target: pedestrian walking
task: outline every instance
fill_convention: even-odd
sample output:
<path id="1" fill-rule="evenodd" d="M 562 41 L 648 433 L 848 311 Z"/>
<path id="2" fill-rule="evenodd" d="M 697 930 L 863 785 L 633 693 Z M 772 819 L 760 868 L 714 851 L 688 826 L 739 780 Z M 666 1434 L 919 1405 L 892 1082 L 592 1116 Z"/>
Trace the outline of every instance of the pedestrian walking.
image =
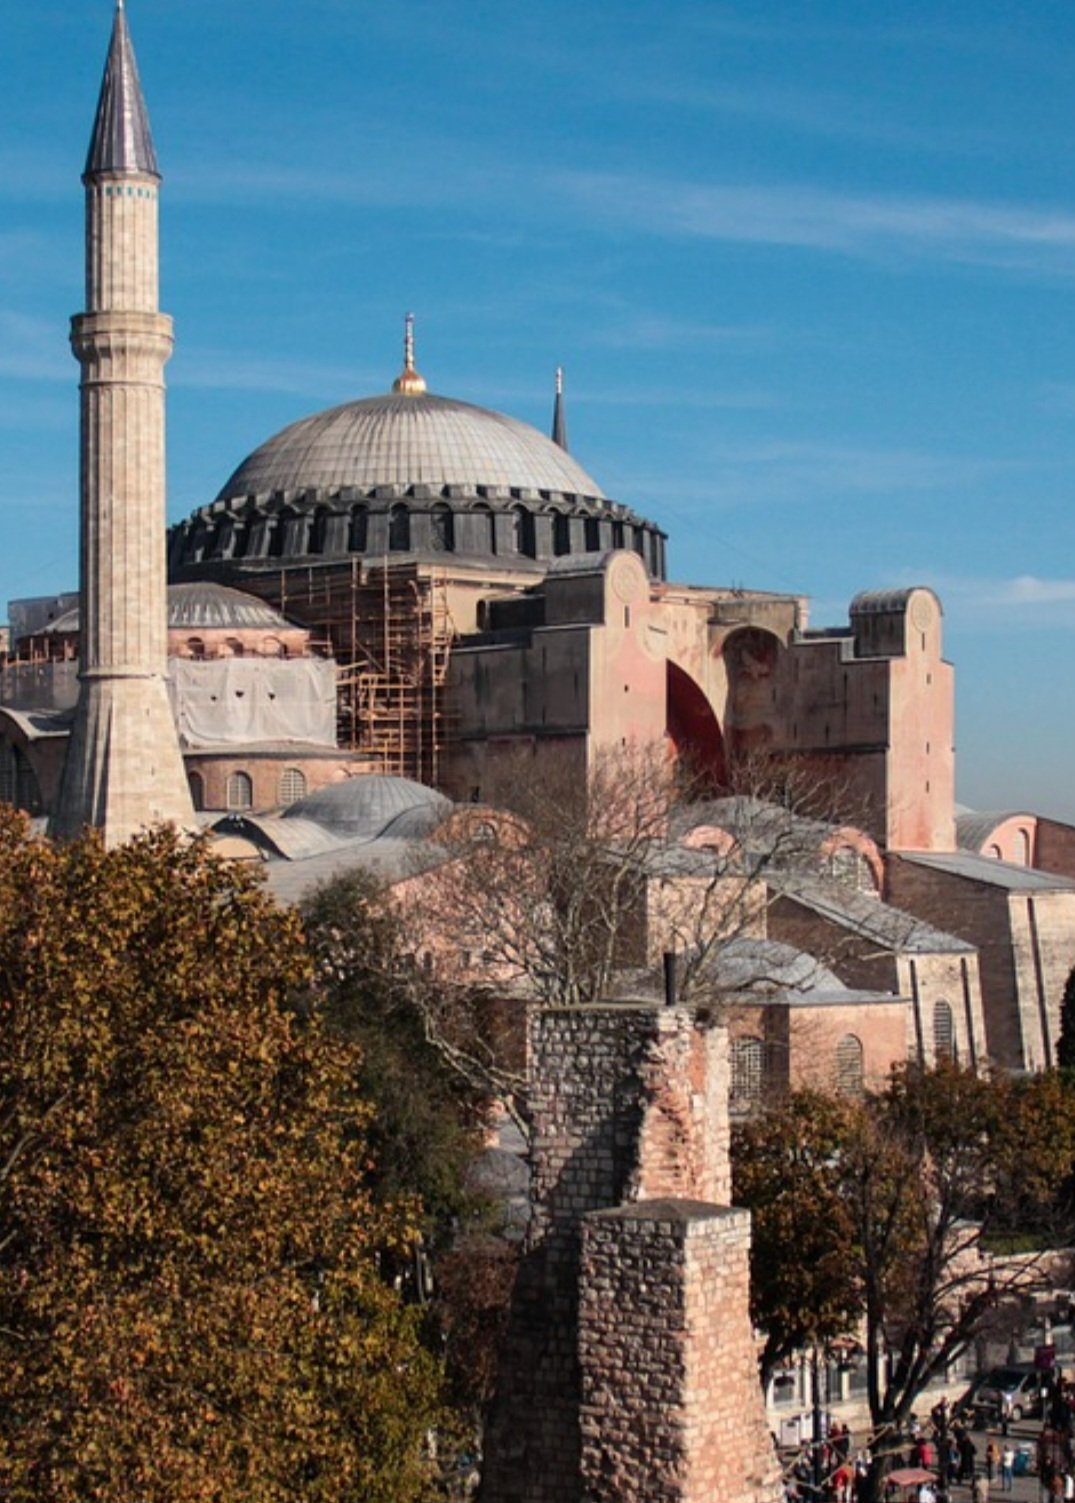
<path id="1" fill-rule="evenodd" d="M 977 1474 L 974 1479 L 972 1486 L 972 1497 L 973 1503 L 989 1503 L 990 1479 L 986 1474 Z"/>
<path id="2" fill-rule="evenodd" d="M 991 1438 L 986 1446 L 985 1457 L 986 1476 L 989 1483 L 995 1482 L 1000 1462 L 1000 1451 L 995 1440 Z"/>
<path id="3" fill-rule="evenodd" d="M 1015 1454 L 1014 1447 L 1009 1443 L 1005 1443 L 1001 1453 L 1001 1471 L 1002 1491 L 1009 1493 L 1013 1491 Z"/>

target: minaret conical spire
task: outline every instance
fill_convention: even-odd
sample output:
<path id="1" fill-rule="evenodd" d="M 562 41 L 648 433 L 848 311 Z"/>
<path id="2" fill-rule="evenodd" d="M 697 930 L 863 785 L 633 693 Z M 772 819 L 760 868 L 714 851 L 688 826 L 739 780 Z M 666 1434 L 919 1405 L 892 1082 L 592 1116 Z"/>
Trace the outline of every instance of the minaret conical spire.
<path id="1" fill-rule="evenodd" d="M 98 174 L 132 172 L 160 178 L 159 170 L 146 108 L 122 0 L 118 0 L 92 135 L 83 175 L 86 180 Z"/>
<path id="2" fill-rule="evenodd" d="M 48 832 L 60 840 L 75 837 L 87 826 L 99 829 L 107 846 L 120 844 L 147 827 L 166 822 L 190 831 L 197 824 L 168 695 L 165 551 L 165 366 L 173 347 L 172 320 L 159 309 L 158 171 L 122 4 L 117 8 L 85 175 L 86 310 L 72 319 L 71 345 L 83 371 L 80 390 L 80 581 L 79 694 Z"/>
<path id="3" fill-rule="evenodd" d="M 554 411 L 551 436 L 553 441 L 565 451 L 569 450 L 563 389 L 563 367 L 556 367 Z"/>

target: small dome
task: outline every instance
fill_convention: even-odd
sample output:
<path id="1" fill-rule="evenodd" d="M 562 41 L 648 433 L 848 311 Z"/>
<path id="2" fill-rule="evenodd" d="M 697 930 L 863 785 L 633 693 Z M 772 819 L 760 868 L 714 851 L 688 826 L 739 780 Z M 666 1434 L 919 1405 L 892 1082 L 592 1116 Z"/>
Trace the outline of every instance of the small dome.
<path id="1" fill-rule="evenodd" d="M 268 440 L 243 461 L 218 494 L 218 501 L 313 489 L 329 493 L 346 487 L 366 491 L 384 485 L 458 485 L 474 491 L 478 486 L 544 490 L 602 499 L 603 491 L 566 451 L 529 425 L 502 414 L 470 404 L 428 394 L 395 394 L 351 402 L 298 421 Z"/>
<path id="2" fill-rule="evenodd" d="M 705 966 L 705 972 L 723 987 L 750 995 L 761 996 L 784 992 L 796 993 L 805 998 L 818 993 L 844 993 L 847 989 L 832 971 L 811 955 L 782 942 L 737 936 L 719 948 Z"/>
<path id="3" fill-rule="evenodd" d="M 273 607 L 262 600 L 239 590 L 206 582 L 170 585 L 167 590 L 168 626 L 173 629 L 268 629 L 277 630 L 290 627 L 290 622 Z"/>
<path id="4" fill-rule="evenodd" d="M 178 631 L 225 629 L 290 629 L 291 623 L 270 605 L 262 600 L 239 590 L 206 582 L 169 585 L 167 591 L 167 624 L 169 629 Z M 77 634 L 80 628 L 80 608 L 75 606 L 54 620 L 46 630 L 51 634 Z"/>
<path id="5" fill-rule="evenodd" d="M 312 821 L 330 830 L 340 838 L 373 839 L 390 834 L 414 839 L 436 827 L 452 809 L 451 802 L 433 789 L 409 779 L 390 775 L 366 774 L 330 785 L 290 805 L 281 818 Z"/>

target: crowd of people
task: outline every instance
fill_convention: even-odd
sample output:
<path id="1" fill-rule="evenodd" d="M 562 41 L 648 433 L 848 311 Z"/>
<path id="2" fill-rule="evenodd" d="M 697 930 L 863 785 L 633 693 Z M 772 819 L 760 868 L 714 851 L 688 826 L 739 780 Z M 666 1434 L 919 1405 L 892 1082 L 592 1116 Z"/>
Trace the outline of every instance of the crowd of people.
<path id="1" fill-rule="evenodd" d="M 987 1415 L 955 1414 L 945 1397 L 932 1409 L 928 1425 L 913 1422 L 906 1444 L 890 1453 L 888 1497 L 895 1503 L 949 1503 L 954 1487 L 965 1488 L 971 1503 L 986 1503 L 994 1493 L 1011 1494 L 1016 1474 L 1032 1468 L 1037 1472 L 1041 1503 L 1075 1503 L 1075 1387 L 1057 1370 L 1042 1374 L 1041 1411 L 1043 1424 L 1036 1447 L 1017 1446 L 1011 1434 L 1011 1418 L 1004 1408 Z M 847 1425 L 833 1420 L 819 1448 L 805 1441 L 784 1475 L 787 1503 L 857 1503 L 864 1496 L 873 1453 L 867 1447 L 854 1448 Z M 971 1420 L 990 1420 L 998 1433 L 974 1440 Z"/>

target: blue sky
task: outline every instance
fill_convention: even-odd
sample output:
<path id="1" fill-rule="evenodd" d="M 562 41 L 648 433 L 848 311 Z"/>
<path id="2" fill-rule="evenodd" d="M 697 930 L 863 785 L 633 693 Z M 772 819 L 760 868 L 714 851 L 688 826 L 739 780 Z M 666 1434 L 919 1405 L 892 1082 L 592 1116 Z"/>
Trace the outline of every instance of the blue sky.
<path id="1" fill-rule="evenodd" d="M 169 511 L 175 519 L 211 498 L 238 461 L 272 432 L 309 411 L 386 389 L 398 369 L 403 312 L 417 313 L 419 366 L 434 391 L 493 406 L 547 428 L 555 365 L 566 366 L 572 451 L 605 488 L 669 530 L 673 578 L 809 593 L 814 625 L 841 623 L 857 589 L 931 583 L 946 605 L 946 651 L 956 664 L 959 797 L 978 807 L 1030 807 L 1074 819 L 1072 649 L 1075 633 L 1075 90 L 1075 7 L 1064 3 L 731 3 L 625 0 L 303 0 L 127 0 L 163 175 L 162 306 L 176 318 L 177 349 L 169 368 Z M 0 41 L 7 82 L 0 151 L 0 600 L 76 586 L 77 368 L 67 349 L 67 318 L 82 307 L 81 172 L 111 23 L 110 0 L 43 0 L 2 8 Z"/>

